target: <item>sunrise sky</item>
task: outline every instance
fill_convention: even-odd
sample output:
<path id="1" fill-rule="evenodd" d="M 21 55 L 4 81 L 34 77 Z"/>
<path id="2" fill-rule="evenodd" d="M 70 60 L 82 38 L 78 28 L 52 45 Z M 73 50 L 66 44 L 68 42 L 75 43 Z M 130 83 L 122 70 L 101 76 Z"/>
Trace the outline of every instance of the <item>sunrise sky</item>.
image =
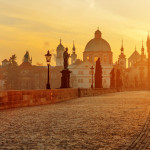
<path id="1" fill-rule="evenodd" d="M 22 61 L 23 56 L 28 49 L 33 59 L 33 64 L 40 63 L 46 64 L 44 56 L 48 49 L 54 54 L 59 43 L 60 37 L 64 46 L 69 48 L 69 52 L 72 53 L 72 45 L 73 39 L 75 42 L 76 50 L 78 57 L 82 59 L 82 54 L 88 41 L 94 37 L 94 33 L 97 29 L 98 25 L 102 33 L 102 37 L 109 42 L 112 50 L 114 62 L 116 61 L 120 52 L 122 38 L 124 42 L 125 53 L 128 58 L 132 54 L 134 50 L 136 45 L 138 51 L 140 52 L 143 39 L 144 43 L 145 50 L 146 52 L 146 44 L 145 44 L 148 32 L 150 29 L 150 0 L 0 0 L 0 62 L 5 58 L 9 59 L 10 56 L 15 53 L 17 56 L 17 60 L 20 65 Z M 55 65 L 54 58 L 51 63 Z"/>

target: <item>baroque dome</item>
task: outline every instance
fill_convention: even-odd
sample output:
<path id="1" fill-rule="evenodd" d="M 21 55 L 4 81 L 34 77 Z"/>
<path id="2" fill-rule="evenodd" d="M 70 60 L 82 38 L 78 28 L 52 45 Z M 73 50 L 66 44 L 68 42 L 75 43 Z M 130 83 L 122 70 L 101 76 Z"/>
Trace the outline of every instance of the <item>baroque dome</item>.
<path id="1" fill-rule="evenodd" d="M 111 48 L 108 42 L 101 37 L 102 34 L 98 29 L 95 33 L 95 38 L 94 38 L 88 42 L 85 48 L 86 53 L 88 51 L 89 52 L 94 51 L 92 52 L 99 51 L 111 51 Z"/>

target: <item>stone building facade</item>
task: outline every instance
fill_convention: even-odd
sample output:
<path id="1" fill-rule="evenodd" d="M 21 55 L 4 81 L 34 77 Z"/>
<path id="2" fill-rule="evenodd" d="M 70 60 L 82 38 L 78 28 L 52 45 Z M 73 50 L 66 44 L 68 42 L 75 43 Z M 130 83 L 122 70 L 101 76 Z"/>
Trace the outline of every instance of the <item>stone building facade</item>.
<path id="1" fill-rule="evenodd" d="M 109 88 L 110 86 L 110 73 L 113 67 L 113 55 L 111 49 L 111 48 L 108 42 L 102 38 L 102 34 L 99 29 L 95 32 L 94 38 L 88 42 L 83 53 L 83 61 L 82 61 L 79 63 L 74 63 L 68 68 L 72 71 L 71 78 L 71 83 L 72 87 L 86 88 L 90 88 L 91 87 L 92 77 L 90 68 L 93 66 L 95 70 L 95 67 L 97 59 L 100 58 L 101 63 L 102 67 L 103 85 L 104 88 Z M 94 70 L 94 74 L 95 72 Z M 95 85 L 94 86 L 95 88 Z"/>
<path id="2" fill-rule="evenodd" d="M 123 83 L 124 83 L 123 86 L 125 88 L 139 88 L 144 89 L 148 87 L 148 62 L 146 56 L 145 49 L 144 51 L 143 41 L 142 43 L 141 54 L 135 49 L 134 51 L 128 59 L 128 68 L 123 67 L 126 66 L 121 64 L 123 63 L 120 63 L 121 55 L 120 55 L 116 66 L 121 70 Z M 124 63 L 125 61 L 125 56 L 123 56 L 122 59 L 124 59 Z M 122 54 L 122 51 L 121 52 Z"/>

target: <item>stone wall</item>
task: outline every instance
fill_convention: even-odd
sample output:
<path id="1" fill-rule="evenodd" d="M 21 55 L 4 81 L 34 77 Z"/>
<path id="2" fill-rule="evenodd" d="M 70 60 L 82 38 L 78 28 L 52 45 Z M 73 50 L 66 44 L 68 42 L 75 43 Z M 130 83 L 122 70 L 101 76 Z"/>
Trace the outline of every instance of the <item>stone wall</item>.
<path id="1" fill-rule="evenodd" d="M 84 89 L 78 89 L 79 98 L 80 97 L 92 96 L 96 96 L 104 94 L 117 92 L 117 90 L 115 89 L 86 89 L 82 88 Z"/>
<path id="2" fill-rule="evenodd" d="M 5 109 L 17 107 L 34 106 L 38 105 L 51 104 L 61 102 L 67 100 L 74 99 L 79 97 L 90 96 L 94 96 L 103 94 L 108 93 L 116 92 L 116 90 L 112 89 L 55 89 L 53 90 L 39 90 L 21 91 L 0 91 L 0 109 Z"/>

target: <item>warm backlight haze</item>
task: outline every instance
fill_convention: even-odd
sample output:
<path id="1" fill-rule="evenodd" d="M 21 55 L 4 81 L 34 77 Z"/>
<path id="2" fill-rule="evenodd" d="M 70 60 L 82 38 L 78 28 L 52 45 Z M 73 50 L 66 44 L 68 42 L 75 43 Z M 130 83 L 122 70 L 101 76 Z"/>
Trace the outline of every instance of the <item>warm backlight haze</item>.
<path id="1" fill-rule="evenodd" d="M 56 53 L 56 49 L 59 43 L 60 37 L 64 46 L 69 48 L 69 53 L 73 52 L 72 51 L 73 39 L 75 42 L 76 50 L 78 58 L 82 59 L 83 52 L 88 41 L 93 38 L 94 34 L 98 27 L 102 33 L 103 38 L 108 41 L 112 49 L 114 62 L 116 61 L 120 52 L 122 38 L 124 41 L 125 54 L 128 58 L 134 51 L 136 45 L 137 50 L 140 54 L 143 39 L 144 43 L 144 47 L 146 50 L 146 40 L 148 32 L 150 28 L 150 21 L 149 17 L 150 11 L 149 7 L 150 5 L 150 1 L 148 0 L 88 0 L 31 0 L 0 0 L 0 63 L 4 58 L 9 59 L 10 56 L 15 53 L 17 56 L 17 60 L 20 65 L 22 61 L 23 56 L 28 49 L 33 59 L 33 64 L 40 63 L 46 64 L 44 55 L 45 55 L 48 49 L 50 50 L 53 55 Z M 52 61 L 52 65 L 56 65 L 54 59 Z"/>

